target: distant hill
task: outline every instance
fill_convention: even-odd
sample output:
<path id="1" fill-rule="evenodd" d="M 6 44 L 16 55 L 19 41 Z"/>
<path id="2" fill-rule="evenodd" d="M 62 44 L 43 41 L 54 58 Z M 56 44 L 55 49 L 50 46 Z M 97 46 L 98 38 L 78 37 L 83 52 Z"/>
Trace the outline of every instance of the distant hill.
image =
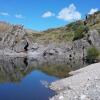
<path id="1" fill-rule="evenodd" d="M 73 41 L 73 39 L 75 35 L 76 31 L 78 33 L 83 33 L 85 34 L 86 29 L 88 30 L 95 29 L 99 31 L 100 29 L 100 11 L 97 12 L 91 15 L 87 15 L 85 19 L 76 21 L 69 24 L 63 27 L 56 28 L 52 29 L 49 29 L 45 31 L 41 32 L 37 34 L 34 33 L 33 36 L 33 40 L 37 42 L 42 42 L 46 43 L 55 42 L 62 42 Z M 85 23 L 86 21 L 86 25 L 84 25 Z"/>
<path id="2" fill-rule="evenodd" d="M 100 11 L 97 12 L 91 15 L 87 15 L 86 18 L 82 19 L 84 20 L 79 20 L 71 23 L 62 27 L 51 29 L 49 29 L 45 31 L 40 32 L 30 29 L 25 29 L 25 31 L 28 37 L 31 37 L 33 40 L 33 42 L 46 43 L 46 44 L 54 42 L 59 42 L 57 43 L 62 42 L 72 41 L 75 39 L 73 39 L 77 32 L 78 33 L 82 33 L 82 34 L 78 34 L 78 35 L 82 35 L 83 34 L 83 35 L 87 32 L 85 32 L 86 27 L 88 30 L 95 29 L 99 31 L 100 33 Z M 5 32 L 9 30 L 13 25 L 9 24 L 10 23 L 2 22 L 1 20 L 0 25 L 0 34 L 5 31 Z M 85 22 L 88 24 L 84 25 L 84 23 Z"/>

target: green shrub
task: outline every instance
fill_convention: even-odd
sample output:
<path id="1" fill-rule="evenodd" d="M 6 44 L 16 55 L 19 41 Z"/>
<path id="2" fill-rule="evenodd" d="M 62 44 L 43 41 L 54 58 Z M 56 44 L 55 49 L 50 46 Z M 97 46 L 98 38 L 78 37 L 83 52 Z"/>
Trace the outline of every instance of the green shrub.
<path id="1" fill-rule="evenodd" d="M 87 61 L 91 63 L 96 61 L 98 58 L 100 54 L 99 50 L 97 48 L 93 47 L 92 47 L 88 49 L 87 52 Z"/>
<path id="2" fill-rule="evenodd" d="M 81 25 L 75 29 L 74 32 L 74 36 L 73 41 L 79 39 L 83 38 L 85 36 L 85 32 L 86 34 L 89 30 L 88 26 L 82 25 Z"/>
<path id="3" fill-rule="evenodd" d="M 75 40 L 83 38 L 84 36 L 85 27 L 83 26 L 81 26 L 77 28 L 74 32 L 74 36 L 73 40 Z"/>
<path id="4" fill-rule="evenodd" d="M 73 34 L 75 33 L 71 32 L 66 32 L 61 34 L 62 40 L 67 41 L 71 41 L 73 38 Z"/>
<path id="5" fill-rule="evenodd" d="M 78 29 L 78 27 L 83 26 L 83 22 L 81 21 L 75 21 L 77 22 L 73 22 L 69 24 L 68 23 L 68 27 L 67 25 L 68 29 L 74 31 Z"/>

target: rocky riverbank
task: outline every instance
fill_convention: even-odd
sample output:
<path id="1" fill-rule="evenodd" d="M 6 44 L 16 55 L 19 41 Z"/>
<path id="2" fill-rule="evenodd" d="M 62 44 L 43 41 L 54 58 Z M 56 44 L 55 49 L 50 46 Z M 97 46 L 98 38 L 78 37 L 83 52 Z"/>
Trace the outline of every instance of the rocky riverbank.
<path id="1" fill-rule="evenodd" d="M 100 100 L 100 63 L 96 63 L 91 65 L 90 65 L 84 68 L 71 72 L 70 73 L 72 76 L 69 77 L 64 79 L 60 80 L 57 81 L 52 83 L 50 87 L 53 90 L 57 92 L 57 95 L 51 98 L 50 100 Z"/>

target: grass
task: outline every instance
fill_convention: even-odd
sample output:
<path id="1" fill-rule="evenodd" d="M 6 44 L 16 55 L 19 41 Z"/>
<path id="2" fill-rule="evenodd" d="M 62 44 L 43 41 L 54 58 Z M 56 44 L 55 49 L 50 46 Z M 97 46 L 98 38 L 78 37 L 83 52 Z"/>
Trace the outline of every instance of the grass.
<path id="1" fill-rule="evenodd" d="M 94 16 L 95 15 L 89 15 L 88 19 L 87 20 L 87 25 L 84 25 L 84 21 L 83 20 L 75 21 L 77 22 L 72 22 L 64 27 L 57 28 L 53 29 L 50 29 L 46 31 L 42 32 L 39 34 L 37 34 L 33 33 L 33 39 L 34 41 L 42 43 L 43 41 L 43 43 L 47 43 L 56 42 L 56 43 L 63 42 L 72 41 L 83 38 L 85 35 L 88 31 L 92 29 L 96 29 L 99 30 L 100 28 L 100 11 L 99 11 L 95 13 L 96 17 L 95 18 L 95 24 L 93 24 Z M 87 32 L 85 31 L 87 30 Z"/>
<path id="2" fill-rule="evenodd" d="M 0 25 L 0 32 L 4 32 L 8 30 L 9 28 L 9 24 L 1 22 Z"/>
<path id="3" fill-rule="evenodd" d="M 43 72 L 47 73 L 49 75 L 56 76 L 60 78 L 63 78 L 69 76 L 69 74 L 68 74 L 71 70 L 71 68 L 66 66 L 67 65 L 47 65 L 49 66 L 44 66 L 37 69 L 41 70 Z"/>
<path id="4" fill-rule="evenodd" d="M 33 31 L 29 32 L 25 32 L 27 33 L 27 37 L 32 38 L 33 42 L 44 43 L 46 44 L 54 42 L 58 43 L 63 42 L 73 41 L 79 39 L 83 38 L 84 37 L 86 33 L 85 30 L 87 29 L 92 30 L 90 29 L 95 29 L 99 30 L 100 28 L 100 11 L 99 11 L 95 13 L 97 15 L 98 14 L 97 18 L 96 16 L 96 22 L 94 26 L 92 21 L 93 17 L 92 15 L 88 18 L 88 22 L 87 26 L 88 27 L 84 26 L 84 24 L 83 20 L 75 21 L 77 22 L 72 22 L 69 24 L 63 27 L 52 29 L 47 30 L 42 32 L 31 32 Z M 0 32 L 2 33 L 7 30 L 9 29 L 9 24 L 4 22 L 0 22 Z M 1 38 L 0 40 L 2 40 Z M 92 22 L 89 22 L 90 21 Z M 18 39 L 17 40 L 18 42 Z"/>
<path id="5" fill-rule="evenodd" d="M 33 33 L 33 41 L 36 42 L 45 43 L 46 44 L 54 42 L 58 43 L 63 42 L 73 41 L 74 38 L 74 40 L 82 38 L 85 36 L 83 34 L 85 30 L 85 28 L 82 21 L 75 21 L 77 22 L 73 22 L 64 27 L 53 29 L 50 30 L 50 29 L 41 33 L 35 33 L 37 34 Z"/>
<path id="6" fill-rule="evenodd" d="M 69 31 L 61 30 L 60 32 L 60 29 L 55 30 L 57 29 L 53 30 L 49 31 L 51 32 L 43 32 L 40 34 L 39 34 L 35 33 L 37 34 L 33 33 L 33 41 L 34 41 L 47 44 L 49 43 L 56 42 L 58 43 L 62 41 L 66 42 L 67 41 L 72 41 L 73 37 L 73 31 Z"/>
<path id="7" fill-rule="evenodd" d="M 100 23 L 98 23 L 94 25 L 89 28 L 93 30 L 94 29 L 98 29 L 96 30 L 100 29 Z"/>
<path id="8" fill-rule="evenodd" d="M 100 51 L 95 47 L 92 47 L 88 49 L 87 52 L 87 61 L 90 62 L 90 63 L 95 61 L 96 59 L 97 61 L 100 55 Z"/>

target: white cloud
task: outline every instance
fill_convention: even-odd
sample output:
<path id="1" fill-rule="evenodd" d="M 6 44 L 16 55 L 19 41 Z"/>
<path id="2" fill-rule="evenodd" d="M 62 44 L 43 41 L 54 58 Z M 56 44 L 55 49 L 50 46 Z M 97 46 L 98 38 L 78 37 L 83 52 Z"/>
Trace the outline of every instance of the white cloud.
<path id="1" fill-rule="evenodd" d="M 24 16 L 20 14 L 16 14 L 15 17 L 21 19 L 25 18 L 24 17 Z"/>
<path id="2" fill-rule="evenodd" d="M 0 12 L 0 15 L 4 16 L 8 16 L 10 15 L 6 12 Z"/>
<path id="3" fill-rule="evenodd" d="M 42 16 L 44 18 L 55 16 L 55 14 L 49 11 L 45 12 Z"/>
<path id="4" fill-rule="evenodd" d="M 66 21 L 70 21 L 77 20 L 81 19 L 81 13 L 77 11 L 75 5 L 74 4 L 70 4 L 69 7 L 63 8 L 59 13 L 57 17 L 58 19 L 62 19 Z"/>
<path id="5" fill-rule="evenodd" d="M 88 14 L 93 14 L 98 11 L 98 8 L 92 8 Z"/>

